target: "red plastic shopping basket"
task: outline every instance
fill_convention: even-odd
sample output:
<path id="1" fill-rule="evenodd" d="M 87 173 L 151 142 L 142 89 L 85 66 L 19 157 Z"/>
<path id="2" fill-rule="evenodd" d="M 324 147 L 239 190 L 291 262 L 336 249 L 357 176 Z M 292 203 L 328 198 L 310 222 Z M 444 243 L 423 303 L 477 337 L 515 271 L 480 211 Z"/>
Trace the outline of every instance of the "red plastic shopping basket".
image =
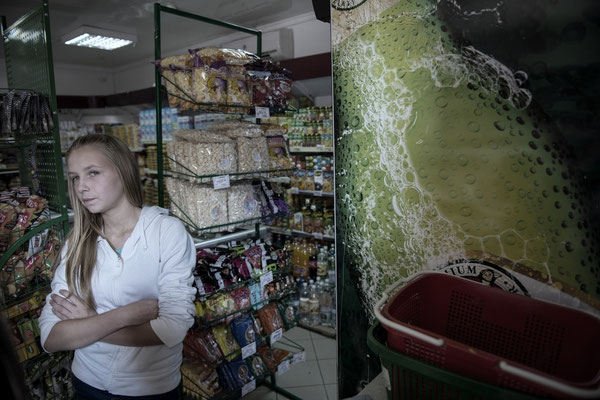
<path id="1" fill-rule="evenodd" d="M 600 398 L 600 319 L 588 313 L 492 288 L 464 279 L 441 273 L 428 273 L 416 277 L 405 286 L 386 304 L 390 292 L 404 282 L 400 281 L 388 289 L 375 307 L 376 316 L 387 331 L 387 343 L 390 348 L 448 370 L 486 382 L 539 396 L 549 396 L 563 398 Z"/>

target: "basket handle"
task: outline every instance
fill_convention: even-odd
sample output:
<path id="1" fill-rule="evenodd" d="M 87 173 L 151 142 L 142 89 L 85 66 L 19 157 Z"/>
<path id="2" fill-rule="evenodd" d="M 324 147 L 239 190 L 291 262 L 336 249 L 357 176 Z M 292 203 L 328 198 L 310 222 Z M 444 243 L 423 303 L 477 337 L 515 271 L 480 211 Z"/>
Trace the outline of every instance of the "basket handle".
<path id="1" fill-rule="evenodd" d="M 444 346 L 444 340 L 440 338 L 436 338 L 410 328 L 404 325 L 401 325 L 384 317 L 380 311 L 389 298 L 390 292 L 396 289 L 400 284 L 405 283 L 413 278 L 407 278 L 405 279 L 401 279 L 397 281 L 385 290 L 380 300 L 374 305 L 374 312 L 376 317 L 382 325 L 395 329 L 423 341 L 438 347 Z"/>
<path id="2" fill-rule="evenodd" d="M 508 373 L 519 377 L 520 378 L 533 382 L 551 389 L 573 397 L 589 399 L 595 399 L 600 398 L 600 387 L 595 389 L 584 389 L 571 386 L 561 383 L 538 374 L 515 366 L 510 364 L 505 361 L 500 361 L 499 366 L 501 370 Z"/>

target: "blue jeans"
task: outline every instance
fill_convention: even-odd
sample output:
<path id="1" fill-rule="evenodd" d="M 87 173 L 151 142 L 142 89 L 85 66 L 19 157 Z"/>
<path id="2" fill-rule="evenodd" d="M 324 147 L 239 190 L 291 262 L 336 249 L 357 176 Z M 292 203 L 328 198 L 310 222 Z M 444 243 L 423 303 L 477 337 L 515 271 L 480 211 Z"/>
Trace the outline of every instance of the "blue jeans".
<path id="1" fill-rule="evenodd" d="M 140 396 L 127 396 L 110 394 L 108 391 L 98 389 L 87 384 L 77 378 L 73 374 L 72 379 L 73 387 L 75 391 L 75 400 L 126 400 L 130 399 L 143 400 L 178 400 L 180 397 L 180 392 L 181 384 L 176 388 L 166 393 L 154 395 Z"/>

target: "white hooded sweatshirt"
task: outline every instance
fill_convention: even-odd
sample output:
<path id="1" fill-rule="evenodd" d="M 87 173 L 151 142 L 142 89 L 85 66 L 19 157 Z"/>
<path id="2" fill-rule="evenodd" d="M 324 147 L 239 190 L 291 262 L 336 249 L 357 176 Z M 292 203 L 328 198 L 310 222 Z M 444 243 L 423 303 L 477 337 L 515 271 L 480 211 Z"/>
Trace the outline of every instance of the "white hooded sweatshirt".
<path id="1" fill-rule="evenodd" d="M 97 262 L 91 285 L 99 314 L 136 301 L 146 299 L 159 299 L 159 315 L 157 319 L 150 321 L 151 328 L 164 344 L 155 346 L 135 347 L 121 346 L 98 342 L 75 351 L 72 371 L 77 378 L 91 386 L 117 395 L 140 396 L 165 393 L 176 388 L 181 379 L 180 370 L 182 359 L 182 342 L 189 328 L 193 325 L 195 309 L 193 304 L 195 292 L 192 272 L 196 262 L 195 249 L 192 239 L 180 221 L 168 215 L 168 211 L 157 207 L 144 207 L 131 235 L 125 242 L 120 257 L 104 238 L 98 238 Z M 52 328 L 60 319 L 53 313 L 49 304 L 50 294 L 39 319 L 42 346 L 44 345 Z M 57 268 L 51 285 L 52 293 L 57 294 L 61 289 L 69 290 L 66 283 L 64 251 L 62 261 Z"/>

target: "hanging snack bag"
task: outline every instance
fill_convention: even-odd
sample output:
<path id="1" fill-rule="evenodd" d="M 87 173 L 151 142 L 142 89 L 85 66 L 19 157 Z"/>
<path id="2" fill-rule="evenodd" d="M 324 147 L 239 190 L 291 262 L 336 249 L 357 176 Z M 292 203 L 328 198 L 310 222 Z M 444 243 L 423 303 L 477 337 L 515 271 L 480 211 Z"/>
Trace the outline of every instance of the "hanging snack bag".
<path id="1" fill-rule="evenodd" d="M 231 290 L 231 295 L 236 303 L 239 310 L 245 309 L 251 306 L 251 302 L 250 297 L 251 296 L 250 289 L 247 287 L 244 286 Z"/>
<path id="2" fill-rule="evenodd" d="M 184 393 L 186 390 L 196 395 L 199 391 L 210 398 L 213 397 L 221 391 L 221 387 L 219 384 L 219 377 L 214 368 L 210 368 L 198 362 L 187 359 L 182 362 L 181 370 Z"/>
<path id="3" fill-rule="evenodd" d="M 10 234 L 17 222 L 17 218 L 18 214 L 17 210 L 12 204 L 4 204 L 0 205 L 0 254 L 5 252 L 9 245 L 10 241 Z"/>
<path id="4" fill-rule="evenodd" d="M 201 329 L 190 329 L 184 340 L 184 352 L 186 348 L 190 349 L 200 355 L 205 361 L 212 362 L 216 361 L 223 357 L 223 354 L 220 349 L 212 330 L 203 328 Z"/>
<path id="5" fill-rule="evenodd" d="M 271 169 L 269 150 L 267 146 L 267 141 L 265 137 L 250 138 L 246 137 L 237 137 L 235 138 L 238 151 L 238 172 L 253 172 L 266 171 Z"/>
<path id="6" fill-rule="evenodd" d="M 226 104 L 227 100 L 227 80 L 228 72 L 226 62 L 220 61 L 208 56 L 202 56 L 198 54 L 198 50 L 189 50 L 193 60 L 192 75 L 192 86 L 195 101 L 199 103 Z M 219 109 L 216 107 L 210 107 L 209 109 Z"/>
<path id="7" fill-rule="evenodd" d="M 192 58 L 188 55 L 179 55 L 161 59 L 157 62 L 162 76 L 165 78 L 166 87 L 168 95 L 169 107 L 178 107 L 182 110 L 194 109 L 194 104 L 189 101 L 194 101 L 192 85 L 192 67 Z"/>
<path id="8" fill-rule="evenodd" d="M 263 307 L 263 303 L 262 290 L 260 284 L 256 282 L 249 285 L 248 286 L 249 289 L 251 294 L 251 302 L 255 310 L 259 310 Z"/>
<path id="9" fill-rule="evenodd" d="M 292 163 L 288 153 L 286 142 L 283 136 L 272 136 L 267 138 L 267 143 L 270 161 L 270 167 L 273 169 L 292 169 Z"/>
<path id="10" fill-rule="evenodd" d="M 246 72 L 244 66 L 230 65 L 228 67 L 229 72 L 227 90 L 227 105 L 246 106 L 251 106 L 250 93 L 248 85 Z M 244 113 L 245 111 L 243 107 L 230 107 L 228 112 L 239 113 Z"/>
<path id="11" fill-rule="evenodd" d="M 247 363 L 250 367 L 251 371 L 255 377 L 261 377 L 267 374 L 268 371 L 266 367 L 259 354 L 255 354 L 246 359 Z"/>
<path id="12" fill-rule="evenodd" d="M 278 302 L 277 305 L 279 312 L 283 319 L 285 326 L 285 330 L 289 330 L 296 326 L 298 322 L 299 316 L 296 309 L 294 307 L 291 302 L 288 301 L 284 302 Z"/>
<path id="13" fill-rule="evenodd" d="M 281 363 L 289 354 L 289 352 L 278 348 L 273 349 L 269 347 L 265 344 L 260 345 L 257 350 L 257 351 L 266 366 L 271 372 L 275 372 L 279 363 Z"/>
<path id="14" fill-rule="evenodd" d="M 264 71 L 256 70 L 252 69 L 247 71 L 248 77 L 248 82 L 250 87 L 251 97 L 251 102 L 253 106 L 267 107 L 271 107 L 271 95 L 270 88 L 267 82 L 271 74 L 269 71 Z"/>
<path id="15" fill-rule="evenodd" d="M 222 352 L 228 360 L 233 360 L 236 356 L 236 351 L 240 350 L 240 346 L 238 344 L 235 340 L 230 328 L 227 324 L 223 324 L 212 328 L 214 336 Z"/>
<path id="16" fill-rule="evenodd" d="M 258 311 L 258 315 L 262 325 L 265 334 L 270 334 L 280 328 L 284 328 L 284 323 L 275 303 L 270 303 L 262 308 Z"/>
<path id="17" fill-rule="evenodd" d="M 230 325 L 231 331 L 236 340 L 241 347 L 247 346 L 249 344 L 256 341 L 257 337 L 254 329 L 254 325 L 252 319 L 247 313 L 242 316 L 231 321 Z"/>
<path id="18" fill-rule="evenodd" d="M 234 49 L 210 47 L 205 47 L 194 50 L 194 55 L 204 58 L 208 57 L 217 60 L 226 62 L 227 65 L 234 65 L 241 66 L 258 61 L 259 57 L 253 53 L 240 49 Z"/>
<path id="19" fill-rule="evenodd" d="M 260 205 L 254 193 L 252 186 L 248 184 L 243 184 L 241 185 L 235 185 L 230 188 L 227 193 L 228 207 L 228 217 L 229 223 L 237 222 L 261 217 Z"/>
<path id="20" fill-rule="evenodd" d="M 236 388 L 240 388 L 249 382 L 254 379 L 254 377 L 249 367 L 244 360 L 239 357 L 227 363 L 227 366 L 231 372 L 232 377 Z"/>

